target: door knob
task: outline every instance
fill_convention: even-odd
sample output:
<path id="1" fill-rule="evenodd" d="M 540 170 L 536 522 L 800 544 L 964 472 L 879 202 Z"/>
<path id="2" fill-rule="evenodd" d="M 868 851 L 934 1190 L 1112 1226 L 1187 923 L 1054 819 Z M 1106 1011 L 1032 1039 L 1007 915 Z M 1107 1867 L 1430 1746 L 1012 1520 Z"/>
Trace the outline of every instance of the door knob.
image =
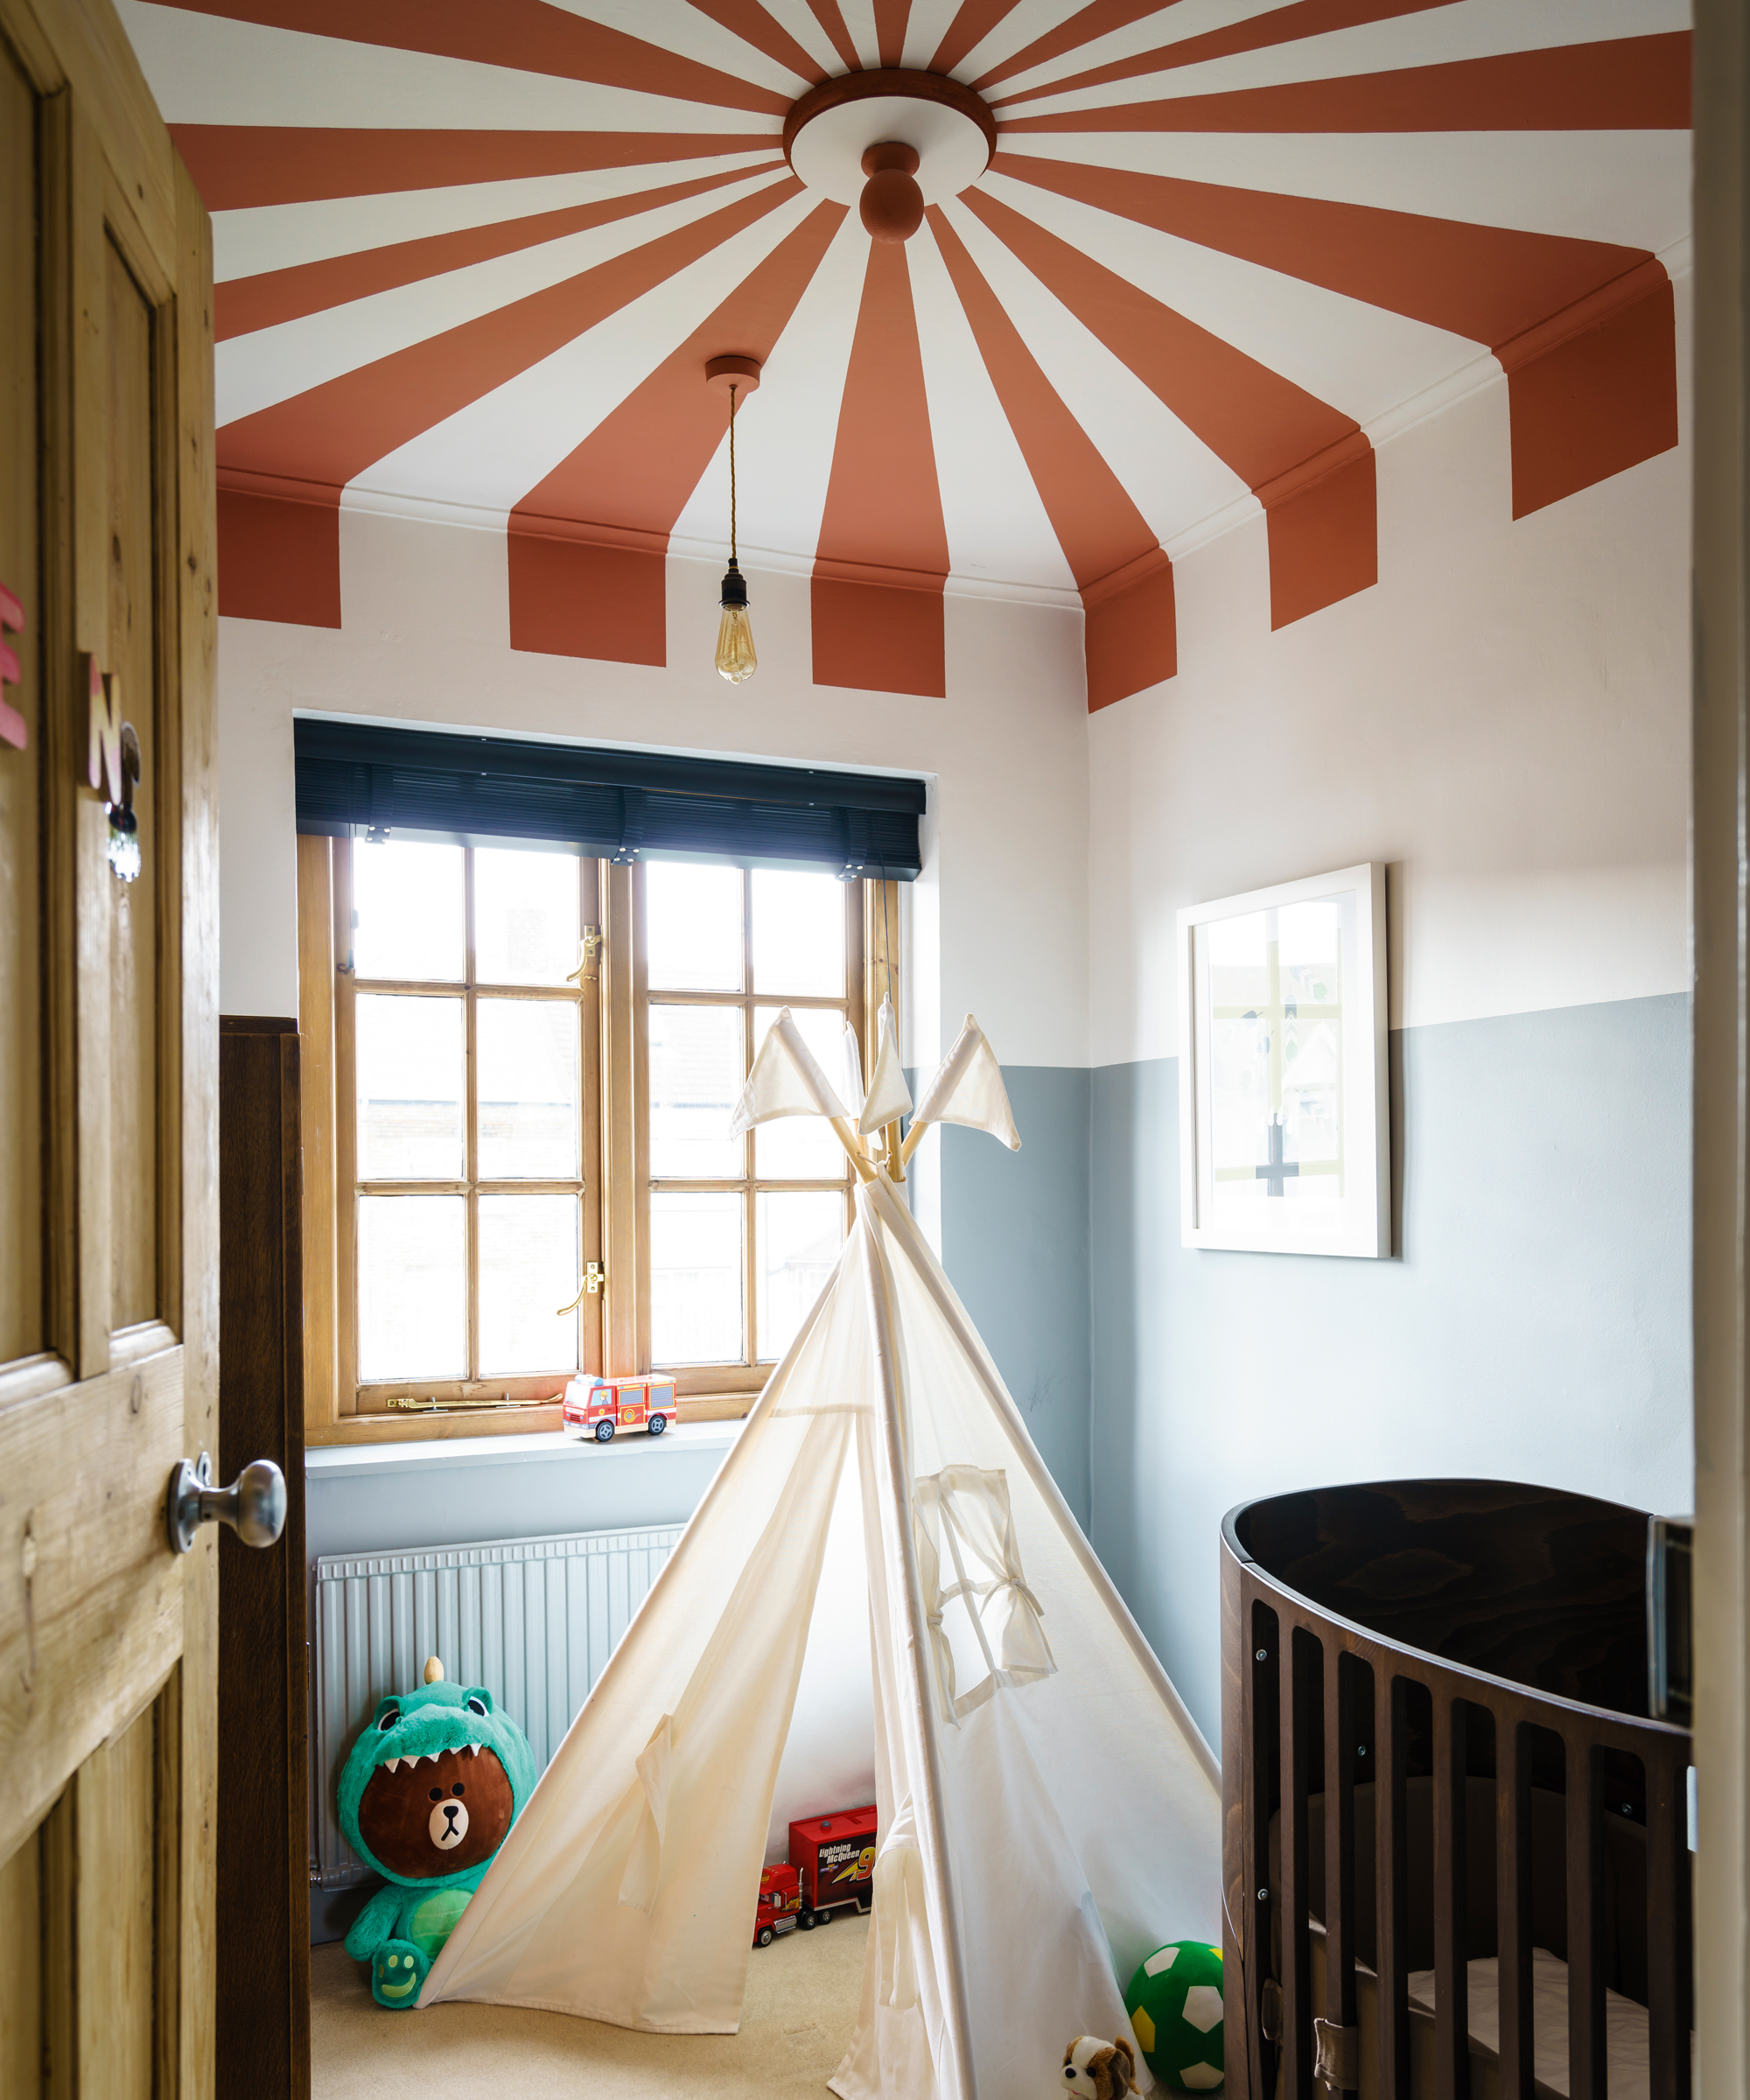
<path id="1" fill-rule="evenodd" d="M 284 1530 L 287 1504 L 285 1480 L 280 1467 L 271 1460 L 259 1460 L 246 1466 L 227 1489 L 214 1488 L 210 1455 L 203 1452 L 195 1465 L 181 1460 L 171 1476 L 166 1508 L 167 1525 L 172 1550 L 182 1554 L 191 1549 L 200 1525 L 215 1520 L 230 1525 L 245 1545 L 260 1549 L 276 1544 Z"/>

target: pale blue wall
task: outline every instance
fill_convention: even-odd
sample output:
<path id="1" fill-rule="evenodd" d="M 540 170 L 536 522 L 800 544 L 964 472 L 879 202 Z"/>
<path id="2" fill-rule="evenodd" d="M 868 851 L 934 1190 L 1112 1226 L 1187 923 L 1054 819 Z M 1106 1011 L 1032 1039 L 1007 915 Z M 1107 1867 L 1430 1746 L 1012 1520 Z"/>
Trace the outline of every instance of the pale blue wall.
<path id="1" fill-rule="evenodd" d="M 942 1264 L 990 1352 L 1059 1487 L 1085 1529 L 1089 1518 L 1089 1072 L 1077 1068 L 1010 1066 L 1004 1073 L 1023 1149 L 1012 1153 L 985 1133 L 942 1126 Z"/>
<path id="2" fill-rule="evenodd" d="M 1239 1500 L 1322 1481 L 1424 1474 L 1517 1477 L 1670 1511 L 1691 1506 L 1688 1002 L 1679 995 L 1418 1028 L 1391 1037 L 1396 1255 L 1378 1262 L 1190 1250 L 1180 1246 L 1177 1060 L 1108 1066 L 1092 1074 L 1092 1480 L 1093 1542 L 1212 1742 L 1219 1740 L 1217 1540 L 1221 1516 Z"/>

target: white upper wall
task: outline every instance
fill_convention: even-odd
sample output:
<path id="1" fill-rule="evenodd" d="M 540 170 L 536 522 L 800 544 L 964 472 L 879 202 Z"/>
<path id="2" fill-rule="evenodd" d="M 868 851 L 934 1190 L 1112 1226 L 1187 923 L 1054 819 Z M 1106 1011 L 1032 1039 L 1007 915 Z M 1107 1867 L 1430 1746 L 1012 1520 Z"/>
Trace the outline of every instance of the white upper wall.
<path id="1" fill-rule="evenodd" d="M 1080 611 L 951 596 L 946 600 L 947 702 L 812 685 L 807 579 L 790 575 L 751 575 L 759 670 L 748 685 L 732 690 L 713 672 L 719 570 L 678 558 L 669 562 L 668 668 L 514 653 L 510 648 L 504 533 L 344 509 L 340 520 L 345 628 L 332 631 L 229 619 L 220 621 L 221 1011 L 295 1016 L 297 978 L 292 718 L 295 710 L 767 760 L 920 773 L 932 777 L 923 878 L 904 900 L 914 970 L 906 1061 L 930 1064 L 970 1010 L 1009 1063 L 1076 1066 L 1088 1062 L 1084 954 L 1087 905 L 1087 738 Z"/>
<path id="2" fill-rule="evenodd" d="M 1689 400 L 1679 403 L 1684 445 L 1519 522 L 1511 520 L 1507 386 L 1503 378 L 1382 446 L 1378 454 L 1380 582 L 1376 587 L 1272 634 L 1262 518 L 1176 564 L 1180 673 L 1175 680 L 1102 710 L 1090 723 L 1090 1061 L 1102 1064 L 1178 1054 L 1174 962 L 1178 907 L 1371 859 L 1389 864 L 1390 1021 L 1396 1027 L 1679 991 L 1689 985 L 1686 858 L 1689 802 Z M 1679 373 L 1689 373 L 1689 280 L 1677 282 Z"/>

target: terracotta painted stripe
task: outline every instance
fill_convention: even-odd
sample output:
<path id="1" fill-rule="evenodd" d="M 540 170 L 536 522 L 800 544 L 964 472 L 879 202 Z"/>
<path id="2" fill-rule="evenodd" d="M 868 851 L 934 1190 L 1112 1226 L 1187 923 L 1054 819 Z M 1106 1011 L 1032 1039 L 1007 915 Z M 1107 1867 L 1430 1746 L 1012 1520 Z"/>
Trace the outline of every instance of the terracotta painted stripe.
<path id="1" fill-rule="evenodd" d="M 863 70 L 862 61 L 844 18 L 836 0 L 807 0 L 810 11 L 830 41 L 847 70 L 856 72 Z"/>
<path id="2" fill-rule="evenodd" d="M 1522 517 L 1676 446 L 1679 438 L 1673 285 L 1661 265 L 1652 262 L 1600 296 L 1497 351 L 1508 371 L 1512 455 L 1513 515 Z"/>
<path id="3" fill-rule="evenodd" d="M 779 131 L 733 133 L 612 133 L 411 130 L 178 124 L 170 129 L 209 212 L 682 161 L 774 150 Z"/>
<path id="4" fill-rule="evenodd" d="M 214 287 L 216 340 L 230 339 L 391 289 L 648 211 L 751 177 L 782 172 L 782 162 L 728 172 L 627 195 L 402 242 L 218 284 Z"/>
<path id="5" fill-rule="evenodd" d="M 712 355 L 736 353 L 767 360 L 845 215 L 845 206 L 822 202 L 567 458 L 521 500 L 509 522 L 510 637 L 514 649 L 657 665 L 666 661 L 665 550 L 668 535 L 724 439 L 727 402 L 704 383 L 704 365 Z M 555 528 L 555 519 L 592 521 L 582 529 Z"/>
<path id="6" fill-rule="evenodd" d="M 1361 458 L 1371 458 L 1371 447 L 1354 420 L 1111 272 L 1067 242 L 976 188 L 962 200 L 1031 271 L 1204 443 L 1257 494 L 1270 517 L 1272 606 L 1295 605 L 1328 587 L 1334 598 L 1376 581 L 1376 532 L 1370 508 L 1362 530 L 1354 495 Z M 1288 526 L 1289 505 L 1296 520 L 1321 515 L 1328 505 L 1333 544 L 1307 577 L 1306 536 Z"/>
<path id="7" fill-rule="evenodd" d="M 327 500 L 290 500 L 246 487 L 231 486 L 222 468 L 218 478 L 217 509 L 219 612 L 222 616 L 335 628 L 342 625 L 340 565 L 338 492 L 331 492 Z"/>
<path id="8" fill-rule="evenodd" d="M 827 76 L 817 60 L 756 0 L 689 0 L 693 8 L 813 85 Z"/>
<path id="9" fill-rule="evenodd" d="M 1367 74 L 1004 120 L 1003 132 L 1162 131 L 1262 133 L 1687 129 L 1690 122 L 1690 37 L 1687 31 L 1484 58 Z"/>
<path id="10" fill-rule="evenodd" d="M 1607 243 L 1439 219 L 1375 207 L 999 153 L 992 165 L 1005 176 L 1494 347 L 1648 260 L 1644 251 Z"/>
<path id="11" fill-rule="evenodd" d="M 752 109 L 781 116 L 788 107 L 788 98 L 542 0 L 494 0 L 488 7 L 474 0 L 162 0 L 187 11 L 357 43 L 413 51 L 726 108 Z M 345 52 L 336 51 L 336 66 L 346 64 Z"/>
<path id="12" fill-rule="evenodd" d="M 1644 251 L 1606 243 L 1442 220 L 1370 207 L 1041 160 L 1029 156 L 998 155 L 995 166 L 1016 178 L 1487 345 L 1509 374 L 1516 516 L 1599 481 L 1676 443 L 1675 320 L 1657 321 L 1673 312 L 1663 267 Z M 1572 374 L 1572 394 L 1562 398 L 1563 374 Z M 1584 333 L 1587 347 L 1564 347 Z"/>
<path id="13" fill-rule="evenodd" d="M 513 378 L 800 192 L 801 185 L 789 178 L 579 275 L 222 427 L 218 440 L 220 464 L 340 489 L 380 458 Z"/>
<path id="14" fill-rule="evenodd" d="M 843 396 L 812 585 L 814 679 L 819 684 L 946 696 L 942 590 L 949 561 L 909 272 L 903 245 L 872 242 Z M 871 571 L 920 581 L 925 588 L 893 587 L 850 578 Z"/>
<path id="15" fill-rule="evenodd" d="M 1294 4 L 1080 73 L 992 102 L 996 109 L 1045 94 L 1062 94 L 1299 40 L 1349 27 L 1417 13 L 1451 4 L 1451 0 L 1296 0 Z"/>
<path id="16" fill-rule="evenodd" d="M 1335 451 L 1332 470 L 1315 479 L 1285 486 L 1283 491 L 1260 490 L 1267 517 L 1272 630 L 1285 626 L 1377 583 L 1377 507 L 1376 454 L 1364 436 L 1357 444 Z"/>
<path id="17" fill-rule="evenodd" d="M 1088 704 L 1091 710 L 1171 677 L 1176 668 L 1175 630 L 1171 618 L 1156 624 L 1132 617 L 1131 593 L 1124 592 L 1126 612 L 1115 620 L 1107 612 L 1120 593 L 1093 589 L 1158 556 L 1151 569 L 1167 568 L 1166 602 L 1171 606 L 1171 570 L 1152 532 L 1122 484 L 1045 374 L 958 235 L 937 206 L 928 213 L 932 230 L 989 374 L 1087 609 Z M 1148 602 L 1154 603 L 1161 588 L 1156 584 Z"/>
<path id="18" fill-rule="evenodd" d="M 950 74 L 992 30 L 1013 12 L 1019 0 L 963 0 L 930 61 L 928 70 L 940 74 Z"/>
<path id="19" fill-rule="evenodd" d="M 1092 713 L 1176 674 L 1176 605 L 1174 571 L 1165 552 L 1157 549 L 1153 555 L 1131 566 L 1112 589 L 1085 594 L 1084 654 L 1088 711 Z"/>
<path id="20" fill-rule="evenodd" d="M 901 63 L 913 0 L 873 0 L 873 15 L 877 34 L 878 62 L 883 68 L 898 68 Z"/>
<path id="21" fill-rule="evenodd" d="M 568 536 L 559 529 L 539 532 L 514 526 L 508 542 L 511 646 L 516 651 L 662 667 L 666 664 L 666 557 L 663 552 Z"/>
<path id="22" fill-rule="evenodd" d="M 982 94 L 1000 81 L 1029 71 L 1156 12 L 1165 11 L 1159 0 L 1094 0 L 1072 16 L 984 74 L 972 84 Z"/>
<path id="23" fill-rule="evenodd" d="M 817 572 L 811 580 L 812 676 L 817 685 L 945 699 L 946 696 L 944 602 L 940 586 L 931 590 L 882 586 L 837 579 Z"/>

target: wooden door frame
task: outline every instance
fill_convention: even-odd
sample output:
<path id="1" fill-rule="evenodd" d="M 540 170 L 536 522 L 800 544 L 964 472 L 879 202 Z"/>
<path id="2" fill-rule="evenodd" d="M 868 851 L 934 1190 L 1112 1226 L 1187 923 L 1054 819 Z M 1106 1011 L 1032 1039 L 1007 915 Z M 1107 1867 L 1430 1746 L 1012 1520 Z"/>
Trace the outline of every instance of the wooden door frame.
<path id="1" fill-rule="evenodd" d="M 1744 0 L 1698 0 L 1695 49 L 1695 235 L 1696 265 L 1693 610 L 1694 1299 L 1696 1482 L 1696 1747 L 1699 1825 L 1695 1929 L 1699 2084 L 1704 2100 L 1738 2100 L 1750 2087 L 1750 1364 L 1746 1364 L 1746 1251 L 1750 1242 L 1750 886 L 1746 878 L 1746 816 L 1750 815 L 1750 711 L 1746 711 L 1746 616 L 1750 616 L 1746 370 L 1746 104 L 1750 104 L 1750 45 Z"/>

